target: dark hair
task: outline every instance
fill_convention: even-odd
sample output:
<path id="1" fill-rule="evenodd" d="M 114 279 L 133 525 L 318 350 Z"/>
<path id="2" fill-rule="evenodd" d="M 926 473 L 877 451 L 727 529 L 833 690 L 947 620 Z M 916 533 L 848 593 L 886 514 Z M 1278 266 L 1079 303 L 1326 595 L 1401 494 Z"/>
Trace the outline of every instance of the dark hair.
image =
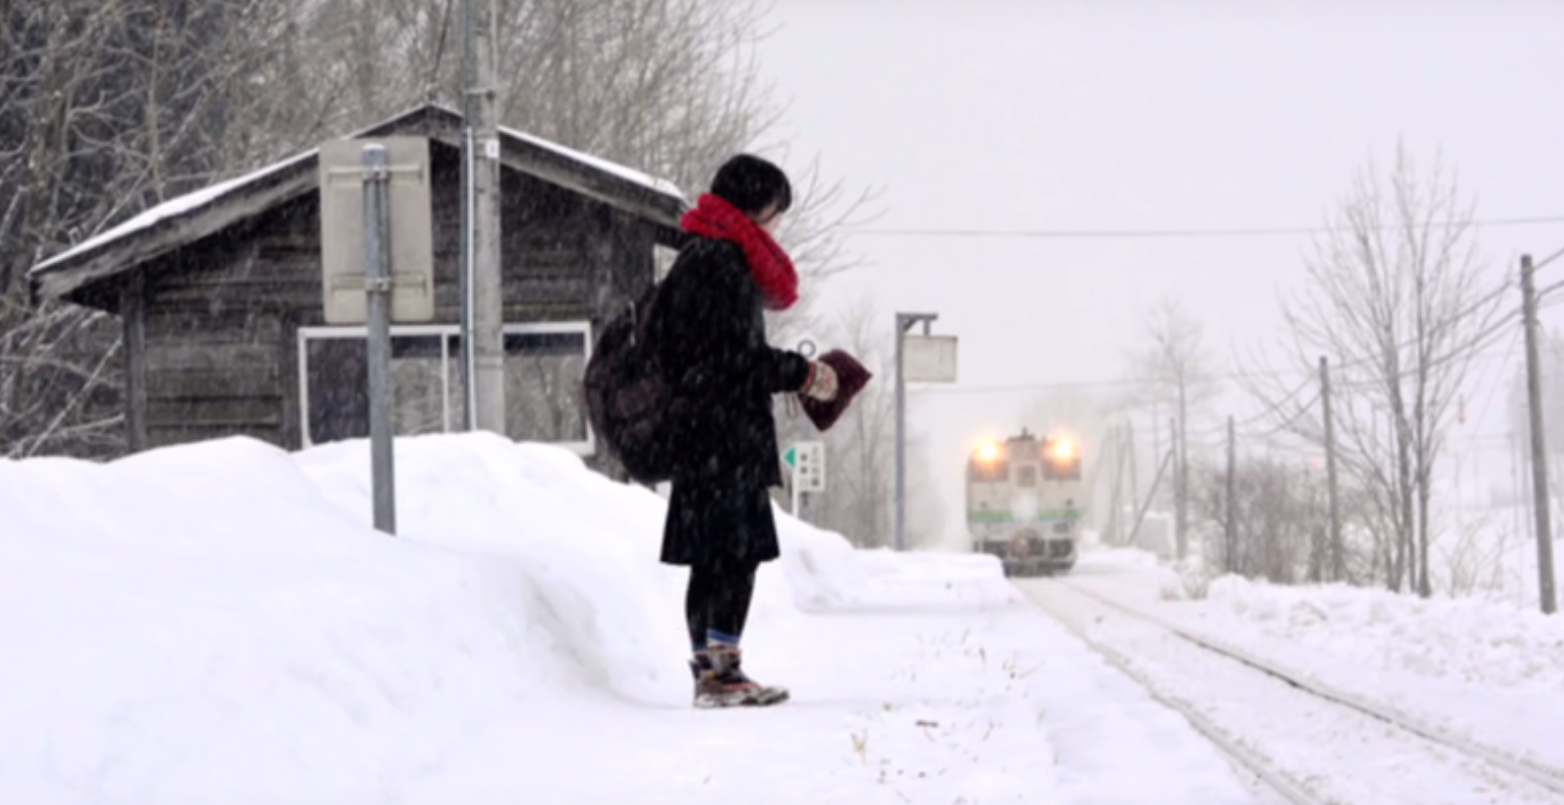
<path id="1" fill-rule="evenodd" d="M 792 191 L 790 183 L 784 172 L 773 163 L 749 154 L 740 154 L 728 160 L 717 172 L 712 184 L 711 192 L 727 201 L 747 214 L 754 215 L 759 213 L 774 202 L 778 213 L 786 212 L 792 204 Z"/>

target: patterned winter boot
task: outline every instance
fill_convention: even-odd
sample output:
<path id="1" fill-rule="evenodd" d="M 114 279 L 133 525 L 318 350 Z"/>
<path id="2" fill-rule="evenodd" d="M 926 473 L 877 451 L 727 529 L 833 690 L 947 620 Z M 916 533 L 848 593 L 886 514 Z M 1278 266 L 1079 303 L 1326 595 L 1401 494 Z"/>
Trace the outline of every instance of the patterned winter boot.
<path id="1" fill-rule="evenodd" d="M 768 706 L 786 701 L 790 697 L 786 688 L 762 685 L 748 678 L 741 669 L 741 650 L 736 646 L 716 644 L 698 653 L 691 665 L 695 678 L 694 706 L 701 709 L 741 706 Z"/>

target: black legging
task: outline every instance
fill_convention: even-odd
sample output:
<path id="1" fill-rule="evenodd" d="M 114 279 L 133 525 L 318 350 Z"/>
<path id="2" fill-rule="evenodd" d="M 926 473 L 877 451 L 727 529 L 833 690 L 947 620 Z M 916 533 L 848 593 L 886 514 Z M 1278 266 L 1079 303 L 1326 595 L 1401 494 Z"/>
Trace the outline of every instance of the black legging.
<path id="1" fill-rule="evenodd" d="M 716 632 L 735 641 L 742 635 L 753 594 L 757 566 L 752 563 L 735 567 L 692 567 L 686 596 L 686 615 L 692 646 L 706 646 L 709 632 Z"/>

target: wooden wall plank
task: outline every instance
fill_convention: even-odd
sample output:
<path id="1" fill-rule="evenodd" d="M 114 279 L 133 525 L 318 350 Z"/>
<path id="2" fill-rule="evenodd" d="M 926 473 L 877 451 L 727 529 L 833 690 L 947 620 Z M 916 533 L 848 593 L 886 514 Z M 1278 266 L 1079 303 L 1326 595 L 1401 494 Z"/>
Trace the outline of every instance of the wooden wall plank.
<path id="1" fill-rule="evenodd" d="M 140 270 L 131 271 L 122 292 L 120 308 L 124 332 L 124 368 L 125 394 L 124 398 L 127 444 L 128 451 L 134 453 L 148 449 L 147 423 L 148 385 L 146 335 L 146 312 L 145 273 Z"/>

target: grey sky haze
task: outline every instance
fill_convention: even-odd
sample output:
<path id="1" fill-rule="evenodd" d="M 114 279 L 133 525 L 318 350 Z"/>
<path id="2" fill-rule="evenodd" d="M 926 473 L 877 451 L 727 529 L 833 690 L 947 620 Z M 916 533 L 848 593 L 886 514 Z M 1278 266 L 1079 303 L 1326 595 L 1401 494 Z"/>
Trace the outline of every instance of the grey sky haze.
<path id="1" fill-rule="evenodd" d="M 1319 226 L 1367 158 L 1390 161 L 1399 138 L 1426 165 L 1439 156 L 1456 168 L 1482 219 L 1564 215 L 1564 3 L 1543 2 L 1038 2 L 887 0 L 778 0 L 770 19 L 776 30 L 761 46 L 762 68 L 789 109 L 779 132 L 790 165 L 819 155 L 828 174 L 884 189 L 875 229 L 1157 230 Z M 927 431 L 952 531 L 960 532 L 960 462 L 975 438 L 1016 430 L 1024 394 L 962 394 L 960 388 L 1110 379 L 1124 375 L 1123 355 L 1141 341 L 1141 314 L 1163 295 L 1176 295 L 1206 326 L 1207 342 L 1222 369 L 1233 351 L 1277 337 L 1277 294 L 1301 281 L 1306 236 L 1178 238 L 974 239 L 858 234 L 850 245 L 870 263 L 823 289 L 825 312 L 870 294 L 888 319 L 894 309 L 938 310 L 941 330 L 963 338 L 961 386 L 926 398 L 916 423 Z M 1524 250 L 1540 256 L 1564 247 L 1564 223 L 1484 228 L 1481 238 L 1496 280 Z M 1511 376 L 1520 352 L 1509 361 L 1485 361 L 1473 389 Z M 1468 424 L 1457 437 L 1504 431 L 1499 399 L 1485 422 Z M 1209 415 L 1250 414 L 1243 399 L 1225 398 Z"/>

